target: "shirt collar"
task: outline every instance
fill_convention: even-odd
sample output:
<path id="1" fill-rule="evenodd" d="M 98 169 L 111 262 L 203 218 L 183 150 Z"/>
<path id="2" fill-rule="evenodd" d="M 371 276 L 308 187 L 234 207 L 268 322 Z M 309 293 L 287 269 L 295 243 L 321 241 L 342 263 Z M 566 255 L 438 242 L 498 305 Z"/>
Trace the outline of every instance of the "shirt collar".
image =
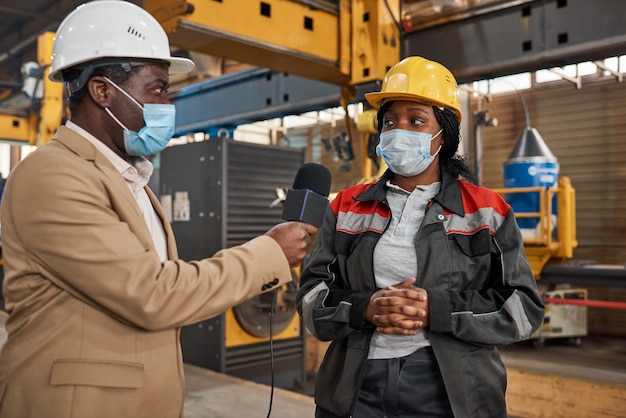
<path id="1" fill-rule="evenodd" d="M 422 193 L 424 192 L 431 197 L 435 196 L 439 191 L 441 186 L 441 182 L 435 182 L 428 185 L 417 185 L 411 193 L 398 186 L 392 183 L 391 184 L 391 180 L 387 180 L 385 185 L 389 188 L 387 189 L 394 191 L 406 194 L 408 195 L 418 193 Z"/>
<path id="2" fill-rule="evenodd" d="M 88 141 L 111 162 L 118 171 L 131 186 L 134 192 L 136 192 L 147 184 L 153 171 L 153 164 L 145 158 L 140 156 L 132 157 L 130 163 L 122 158 L 102 142 L 87 131 L 71 121 L 67 121 L 65 126 L 76 132 Z"/>

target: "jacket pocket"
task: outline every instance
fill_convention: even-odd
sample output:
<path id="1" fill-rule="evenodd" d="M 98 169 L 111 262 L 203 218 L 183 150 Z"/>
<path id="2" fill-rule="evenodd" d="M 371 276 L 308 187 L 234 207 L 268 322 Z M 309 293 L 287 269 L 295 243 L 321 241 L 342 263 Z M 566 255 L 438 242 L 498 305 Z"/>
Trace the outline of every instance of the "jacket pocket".
<path id="1" fill-rule="evenodd" d="M 450 259 L 451 271 L 451 278 L 450 287 L 460 289 L 458 290 L 487 288 L 496 284 L 493 280 L 499 280 L 501 277 L 499 267 L 499 251 L 492 237 L 486 228 L 471 235 L 453 234 L 449 236 L 450 247 L 451 255 Z"/>
<path id="2" fill-rule="evenodd" d="M 84 359 L 58 359 L 53 362 L 50 378 L 50 384 L 53 386 L 70 385 L 79 385 L 118 388 L 139 388 L 143 386 L 143 374 L 144 369 L 143 364 L 127 362 Z"/>
<path id="3" fill-rule="evenodd" d="M 470 235 L 453 234 L 450 236 L 466 256 L 471 257 L 476 257 L 497 252 L 491 235 L 487 229 L 484 229 L 474 234 Z"/>

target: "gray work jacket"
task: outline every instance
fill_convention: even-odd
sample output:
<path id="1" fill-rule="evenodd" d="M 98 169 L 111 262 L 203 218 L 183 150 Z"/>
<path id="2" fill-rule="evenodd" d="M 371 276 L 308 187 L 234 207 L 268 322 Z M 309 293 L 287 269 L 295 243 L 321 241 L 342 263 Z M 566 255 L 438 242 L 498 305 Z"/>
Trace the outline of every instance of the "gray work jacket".
<path id="1" fill-rule="evenodd" d="M 415 239 L 417 263 L 416 285 L 428 291 L 430 324 L 426 331 L 439 365 L 455 417 L 505 417 L 506 371 L 496 347 L 526 339 L 543 323 L 544 307 L 524 251 L 523 240 L 510 206 L 495 192 L 454 178 L 443 171 L 442 189 L 430 203 Z M 302 276 L 297 297 L 297 308 L 307 329 L 319 340 L 332 342 L 316 376 L 315 397 L 317 407 L 341 417 L 349 417 L 357 396 L 374 326 L 363 318 L 371 295 L 377 290 L 373 270 L 373 253 L 375 245 L 389 223 L 391 212 L 385 202 L 386 182 L 392 174 L 388 171 L 377 183 L 354 186 L 340 192 L 333 201 Z"/>

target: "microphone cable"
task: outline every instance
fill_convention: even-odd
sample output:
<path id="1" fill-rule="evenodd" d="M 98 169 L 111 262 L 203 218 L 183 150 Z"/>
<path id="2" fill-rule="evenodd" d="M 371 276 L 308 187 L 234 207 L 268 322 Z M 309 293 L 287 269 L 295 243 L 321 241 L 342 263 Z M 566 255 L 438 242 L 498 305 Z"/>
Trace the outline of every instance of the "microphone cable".
<path id="1" fill-rule="evenodd" d="M 269 403 L 269 407 L 267 417 L 268 418 L 270 417 L 272 410 L 273 399 L 274 393 L 274 359 L 273 336 L 273 314 L 275 307 L 278 289 L 273 290 L 273 294 L 269 316 L 269 340 L 270 350 L 271 386 L 270 398 Z"/>

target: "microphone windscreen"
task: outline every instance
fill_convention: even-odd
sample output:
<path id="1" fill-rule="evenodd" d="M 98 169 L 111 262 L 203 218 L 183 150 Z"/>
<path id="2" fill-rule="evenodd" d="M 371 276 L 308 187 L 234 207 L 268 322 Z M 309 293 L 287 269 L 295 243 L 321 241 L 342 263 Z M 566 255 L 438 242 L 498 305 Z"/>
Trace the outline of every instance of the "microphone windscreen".
<path id="1" fill-rule="evenodd" d="M 329 196 L 331 185 L 331 174 L 329 170 L 322 165 L 315 163 L 307 163 L 301 166 L 296 174 L 293 185 L 293 190 L 304 189 L 308 189 L 324 196 Z"/>
<path id="2" fill-rule="evenodd" d="M 282 219 L 289 221 L 301 221 L 319 227 L 323 226 L 327 210 L 329 206 L 328 200 L 331 184 L 331 175 L 328 169 L 320 164 L 312 163 L 307 163 L 300 167 L 294 179 L 293 188 L 288 190 L 286 198 L 283 204 Z"/>

